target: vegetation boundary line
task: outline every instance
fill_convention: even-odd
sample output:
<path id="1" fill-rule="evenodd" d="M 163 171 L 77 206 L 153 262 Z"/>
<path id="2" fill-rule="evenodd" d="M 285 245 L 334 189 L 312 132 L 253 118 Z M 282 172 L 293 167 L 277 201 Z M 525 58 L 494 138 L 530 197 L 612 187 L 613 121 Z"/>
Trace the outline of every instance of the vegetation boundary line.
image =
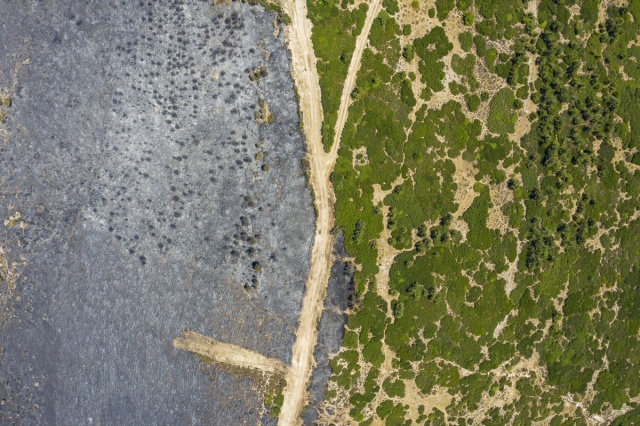
<path id="1" fill-rule="evenodd" d="M 345 123 L 350 102 L 350 95 L 355 85 L 356 76 L 373 21 L 380 11 L 381 0 L 374 0 L 367 13 L 365 24 L 356 41 L 356 48 L 350 64 L 341 99 L 333 146 L 328 153 L 324 151 L 321 134 L 322 119 L 322 108 L 320 87 L 311 35 L 311 23 L 307 16 L 306 0 L 284 0 L 282 6 L 285 12 L 292 20 L 288 28 L 287 43 L 292 55 L 292 73 L 300 99 L 300 109 L 304 118 L 303 125 L 308 151 L 310 170 L 310 184 L 313 190 L 317 216 L 315 240 L 311 255 L 310 268 L 295 343 L 292 349 L 292 361 L 287 373 L 284 399 L 279 418 L 279 425 L 287 426 L 299 424 L 302 409 L 306 401 L 307 388 L 314 364 L 313 354 L 317 339 L 317 326 L 321 317 L 333 259 L 333 237 L 335 196 L 330 179 L 337 158 L 340 136 Z"/>

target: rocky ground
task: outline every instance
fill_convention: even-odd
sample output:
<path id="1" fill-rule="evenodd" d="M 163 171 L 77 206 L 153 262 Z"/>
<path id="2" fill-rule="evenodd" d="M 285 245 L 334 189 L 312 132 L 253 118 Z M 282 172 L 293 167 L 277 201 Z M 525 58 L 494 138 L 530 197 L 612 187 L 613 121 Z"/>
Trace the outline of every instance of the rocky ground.
<path id="1" fill-rule="evenodd" d="M 11 424 L 226 424 L 271 422 L 261 414 L 261 403 L 249 380 L 205 368 L 191 354 L 174 349 L 170 342 L 186 328 L 289 362 L 306 277 L 314 229 L 312 200 L 300 161 L 305 154 L 283 33 L 274 31 L 273 16 L 257 7 L 240 4 L 213 6 L 207 1 L 172 2 L 60 1 L 40 3 L 8 0 L 0 4 L 0 84 L 11 95 L 12 103 L 5 125 L 10 134 L 0 156 L 0 217 L 4 219 L 19 211 L 28 228 L 4 227 L 0 242 L 10 260 L 20 261 L 21 278 L 4 310 L 9 319 L 2 324 L 0 374 L 0 421 Z M 266 102 L 275 119 L 271 124 L 256 122 L 261 100 Z M 248 77 L 261 65 L 266 71 L 256 82 Z"/>

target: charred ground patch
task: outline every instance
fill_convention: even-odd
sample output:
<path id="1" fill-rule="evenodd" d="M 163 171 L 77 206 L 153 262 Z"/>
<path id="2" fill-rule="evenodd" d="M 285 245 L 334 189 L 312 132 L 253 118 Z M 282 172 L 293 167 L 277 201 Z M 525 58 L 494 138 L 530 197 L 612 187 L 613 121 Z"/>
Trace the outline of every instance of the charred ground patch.
<path id="1" fill-rule="evenodd" d="M 312 201 L 299 160 L 305 155 L 289 64 L 282 36 L 274 38 L 272 14 L 248 5 L 213 6 L 208 2 L 97 2 L 85 4 L 63 0 L 54 6 L 9 2 L 0 7 L 3 41 L 2 86 L 12 87 L 12 114 L 6 125 L 12 134 L 1 156 L 0 213 L 4 219 L 18 209 L 29 224 L 28 229 L 7 229 L 4 245 L 8 259 L 25 258 L 11 319 L 3 326 L 0 392 L 6 400 L 0 418 L 11 421 L 21 417 L 26 424 L 99 422 L 114 423 L 224 424 L 244 417 L 250 422 L 260 419 L 260 403 L 247 380 L 220 373 L 213 383 L 196 359 L 171 347 L 171 340 L 187 327 L 288 363 L 306 277 L 314 227 Z M 267 102 L 274 119 L 270 124 L 255 121 L 261 100 Z M 15 63 L 28 59 L 28 66 L 15 76 Z M 260 79 L 250 79 L 252 70 L 264 68 Z"/>

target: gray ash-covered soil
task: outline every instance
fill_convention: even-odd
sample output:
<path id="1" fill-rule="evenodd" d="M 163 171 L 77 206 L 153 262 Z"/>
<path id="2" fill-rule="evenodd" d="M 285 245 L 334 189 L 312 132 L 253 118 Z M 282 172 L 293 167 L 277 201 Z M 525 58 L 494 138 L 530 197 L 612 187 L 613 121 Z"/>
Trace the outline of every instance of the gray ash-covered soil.
<path id="1" fill-rule="evenodd" d="M 173 348 L 171 341 L 186 328 L 289 362 L 307 273 L 314 232 L 314 212 L 301 163 L 305 150 L 299 124 L 298 110 L 282 30 L 276 37 L 272 13 L 244 4 L 214 6 L 208 1 L 42 1 L 5 0 L 0 3 L 0 83 L 14 99 L 5 125 L 10 133 L 0 155 L 0 220 L 20 211 L 29 228 L 4 227 L 0 241 L 10 260 L 20 261 L 21 278 L 9 304 L 1 308 L 10 314 L 0 333 L 0 424 L 234 424 L 267 422 L 252 381 L 203 366 L 193 355 Z M 271 125 L 255 121 L 261 98 L 267 102 L 276 120 Z M 267 75 L 253 82 L 248 75 L 263 64 Z"/>
<path id="2" fill-rule="evenodd" d="M 318 340 L 314 352 L 315 365 L 311 377 L 308 389 L 309 393 L 309 407 L 303 415 L 303 421 L 305 425 L 313 425 L 318 418 L 318 409 L 324 398 L 324 393 L 332 371 L 329 362 L 331 357 L 339 352 L 343 339 L 344 327 L 347 321 L 347 310 L 353 307 L 353 298 L 355 290 L 353 263 L 347 260 L 348 255 L 344 247 L 344 236 L 340 233 L 336 238 L 334 249 L 335 260 L 332 267 L 331 274 L 327 289 L 327 295 L 324 302 L 324 309 L 318 327 Z"/>

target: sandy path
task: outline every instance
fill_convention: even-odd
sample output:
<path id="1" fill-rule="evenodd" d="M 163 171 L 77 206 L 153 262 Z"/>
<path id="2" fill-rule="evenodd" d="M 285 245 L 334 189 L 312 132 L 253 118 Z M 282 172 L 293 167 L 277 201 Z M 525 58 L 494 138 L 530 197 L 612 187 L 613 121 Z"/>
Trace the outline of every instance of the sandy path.
<path id="1" fill-rule="evenodd" d="M 306 400 L 306 391 L 313 367 L 313 353 L 317 340 L 317 326 L 323 310 L 323 305 L 333 260 L 332 252 L 334 240 L 331 234 L 334 224 L 334 210 L 335 196 L 329 179 L 336 161 L 340 136 L 346 120 L 351 93 L 355 84 L 355 78 L 372 23 L 380 8 L 380 0 L 374 0 L 370 8 L 362 31 L 356 41 L 356 47 L 345 83 L 336 125 L 336 136 L 330 153 L 324 152 L 321 136 L 322 119 L 320 86 L 316 66 L 317 59 L 312 46 L 311 31 L 312 24 L 307 18 L 306 0 L 283 0 L 282 7 L 292 20 L 287 30 L 287 42 L 292 55 L 292 73 L 300 99 L 300 108 L 303 114 L 305 134 L 311 173 L 310 180 L 314 193 L 317 216 L 315 239 L 310 261 L 310 268 L 295 343 L 292 349 L 292 362 L 287 372 L 283 406 L 279 418 L 279 425 L 299 425 L 301 412 Z"/>
<path id="2" fill-rule="evenodd" d="M 206 357 L 215 360 L 220 363 L 243 368 L 258 370 L 272 374 L 284 374 L 286 370 L 285 365 L 279 360 L 267 357 L 256 352 L 245 349 L 236 345 L 223 343 L 216 341 L 216 340 L 193 331 L 185 330 L 181 338 L 173 339 L 174 347 L 192 352 Z"/>
<path id="3" fill-rule="evenodd" d="M 334 158 L 334 164 L 339 147 L 340 138 L 348 116 L 348 111 L 351 101 L 351 94 L 355 88 L 357 74 L 359 70 L 364 49 L 367 45 L 369 33 L 374 20 L 379 15 L 382 5 L 381 0 L 373 0 L 370 4 L 362 31 L 357 38 L 354 53 L 351 60 L 341 96 L 341 101 L 335 128 L 334 140 L 330 152 L 330 157 Z"/>

